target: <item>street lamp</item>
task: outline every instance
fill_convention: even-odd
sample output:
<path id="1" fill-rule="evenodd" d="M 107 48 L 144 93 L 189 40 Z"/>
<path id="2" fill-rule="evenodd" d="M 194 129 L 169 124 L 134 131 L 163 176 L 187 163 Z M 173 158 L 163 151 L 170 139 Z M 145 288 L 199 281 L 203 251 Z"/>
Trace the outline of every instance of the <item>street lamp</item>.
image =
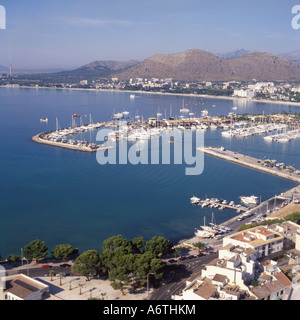
<path id="1" fill-rule="evenodd" d="M 21 248 L 21 261 L 23 267 L 23 248 Z"/>
<path id="2" fill-rule="evenodd" d="M 147 296 L 149 296 L 149 275 L 155 275 L 152 273 L 148 273 L 147 276 Z"/>

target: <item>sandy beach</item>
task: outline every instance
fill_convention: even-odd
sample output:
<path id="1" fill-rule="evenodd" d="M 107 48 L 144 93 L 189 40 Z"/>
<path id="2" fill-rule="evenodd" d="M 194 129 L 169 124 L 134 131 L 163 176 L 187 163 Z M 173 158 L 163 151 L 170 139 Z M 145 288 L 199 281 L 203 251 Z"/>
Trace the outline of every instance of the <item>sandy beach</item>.
<path id="1" fill-rule="evenodd" d="M 64 90 L 87 91 L 107 92 L 118 93 L 123 93 L 139 94 L 162 95 L 175 96 L 190 97 L 203 98 L 214 99 L 229 100 L 247 102 L 256 102 L 261 103 L 278 104 L 289 105 L 293 106 L 300 107 L 300 102 L 280 101 L 275 100 L 259 99 L 253 99 L 236 97 L 230 96 L 231 97 L 223 96 L 205 95 L 195 94 L 171 93 L 144 91 L 121 90 L 113 89 L 107 89 L 85 88 L 66 88 L 44 87 L 40 87 L 42 86 L 36 87 L 26 86 L 12 87 L 0 86 L 4 88 L 19 88 L 36 89 L 34 90 L 41 89 Z"/>

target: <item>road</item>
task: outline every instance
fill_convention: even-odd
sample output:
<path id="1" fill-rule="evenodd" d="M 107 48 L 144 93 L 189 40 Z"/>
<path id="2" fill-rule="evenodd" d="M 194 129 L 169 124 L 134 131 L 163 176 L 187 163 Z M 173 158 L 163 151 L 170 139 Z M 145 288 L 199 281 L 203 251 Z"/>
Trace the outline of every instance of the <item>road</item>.
<path id="1" fill-rule="evenodd" d="M 149 300 L 172 300 L 171 296 L 179 293 L 186 285 L 186 280 L 194 279 L 201 275 L 201 271 L 206 265 L 217 257 L 217 253 L 212 253 L 202 257 L 198 257 L 190 260 L 182 261 L 172 264 L 168 264 L 166 267 L 165 278 L 165 283 L 164 283 L 150 295 Z"/>

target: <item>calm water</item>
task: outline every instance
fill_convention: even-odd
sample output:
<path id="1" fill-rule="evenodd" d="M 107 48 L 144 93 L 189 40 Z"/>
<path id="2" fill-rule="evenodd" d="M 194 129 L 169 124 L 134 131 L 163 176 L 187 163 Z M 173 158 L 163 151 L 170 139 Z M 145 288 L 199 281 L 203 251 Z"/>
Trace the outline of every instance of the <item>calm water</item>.
<path id="1" fill-rule="evenodd" d="M 37 133 L 55 128 L 55 120 L 57 116 L 61 127 L 70 126 L 72 114 L 92 115 L 93 121 L 101 121 L 110 120 L 112 113 L 128 110 L 132 115 L 155 116 L 158 111 L 165 116 L 179 116 L 183 101 L 183 97 L 171 96 L 138 94 L 134 100 L 130 100 L 130 94 L 123 93 L 28 89 L 18 89 L 0 88 L 0 255 L 5 258 L 11 253 L 20 254 L 20 249 L 32 240 L 37 238 L 45 241 L 50 249 L 61 243 L 69 243 L 83 251 L 89 249 L 100 250 L 103 240 L 111 236 L 120 234 L 129 239 L 139 235 L 149 239 L 156 235 L 162 235 L 175 242 L 181 239 L 193 236 L 193 230 L 203 222 L 203 217 L 211 218 L 211 209 L 203 209 L 189 205 L 189 198 L 194 195 L 204 197 L 218 197 L 237 202 L 240 195 L 259 195 L 264 200 L 294 186 L 294 183 L 280 179 L 217 159 L 205 156 L 205 170 L 201 176 L 185 176 L 185 165 L 112 165 L 100 166 L 96 160 L 96 155 L 71 151 L 34 143 L 29 139 Z M 221 130 L 205 132 L 205 145 L 220 146 L 254 156 L 275 159 L 300 168 L 300 140 L 284 144 L 266 144 L 261 135 L 243 139 L 229 139 L 221 136 Z M 202 110 L 207 109 L 210 115 L 228 115 L 234 105 L 238 107 L 237 113 L 269 113 L 286 111 L 299 112 L 299 108 L 284 105 L 184 97 L 185 105 L 199 117 Z M 233 217 L 236 213 L 229 210 L 215 210 L 215 217 L 218 223 Z M 39 123 L 41 117 L 48 117 L 49 124 Z"/>

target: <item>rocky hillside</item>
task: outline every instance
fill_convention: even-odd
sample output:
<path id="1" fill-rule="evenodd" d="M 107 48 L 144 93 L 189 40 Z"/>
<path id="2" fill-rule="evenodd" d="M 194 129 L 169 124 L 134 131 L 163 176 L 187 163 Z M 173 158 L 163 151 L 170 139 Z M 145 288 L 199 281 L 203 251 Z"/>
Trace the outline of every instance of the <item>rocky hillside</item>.
<path id="1" fill-rule="evenodd" d="M 189 81 L 220 81 L 233 80 L 246 81 L 254 79 L 259 80 L 268 80 L 272 81 L 281 80 L 300 80 L 300 68 L 297 63 L 278 56 L 263 52 L 256 52 L 247 54 L 231 59 L 223 59 L 211 53 L 202 50 L 194 49 L 175 54 L 157 54 L 133 66 L 122 72 L 115 73 L 121 79 L 127 79 L 139 77 L 144 78 L 150 78 L 154 77 L 161 78 L 173 78 L 174 80 Z"/>

